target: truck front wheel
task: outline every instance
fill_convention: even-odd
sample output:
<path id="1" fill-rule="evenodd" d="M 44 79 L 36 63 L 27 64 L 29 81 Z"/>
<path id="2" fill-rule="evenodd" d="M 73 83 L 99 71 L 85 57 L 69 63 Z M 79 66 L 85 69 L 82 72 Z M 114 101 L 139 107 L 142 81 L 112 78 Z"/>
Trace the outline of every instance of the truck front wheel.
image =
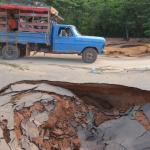
<path id="1" fill-rule="evenodd" d="M 98 53 L 97 52 L 94 48 L 88 48 L 84 50 L 82 54 L 82 60 L 86 63 L 94 63 L 96 61 Z"/>
<path id="2" fill-rule="evenodd" d="M 17 46 L 9 44 L 7 45 L 5 45 L 2 50 L 2 55 L 3 59 L 6 59 L 11 60 L 19 58 L 20 54 L 20 51 Z"/>

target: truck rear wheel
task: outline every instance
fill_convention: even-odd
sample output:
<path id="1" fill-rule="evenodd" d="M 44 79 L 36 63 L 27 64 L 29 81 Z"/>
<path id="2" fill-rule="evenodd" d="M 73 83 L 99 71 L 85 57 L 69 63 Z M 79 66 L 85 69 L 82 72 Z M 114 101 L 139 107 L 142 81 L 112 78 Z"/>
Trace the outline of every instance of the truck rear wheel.
<path id="1" fill-rule="evenodd" d="M 86 63 L 94 63 L 96 61 L 98 53 L 97 52 L 94 48 L 88 48 L 84 50 L 82 54 L 82 60 Z"/>
<path id="2" fill-rule="evenodd" d="M 17 46 L 9 44 L 7 45 L 5 45 L 2 50 L 2 55 L 3 59 L 13 60 L 19 58 L 20 54 L 20 51 Z"/>

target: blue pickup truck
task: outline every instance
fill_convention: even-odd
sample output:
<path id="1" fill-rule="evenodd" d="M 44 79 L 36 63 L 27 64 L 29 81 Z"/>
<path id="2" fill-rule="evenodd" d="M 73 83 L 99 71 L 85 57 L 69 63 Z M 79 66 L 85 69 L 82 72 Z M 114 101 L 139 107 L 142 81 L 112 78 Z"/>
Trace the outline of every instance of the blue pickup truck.
<path id="1" fill-rule="evenodd" d="M 0 42 L 2 53 L 2 57 L 5 59 L 16 59 L 20 57 L 21 56 L 26 56 L 27 52 L 32 51 L 43 52 L 47 53 L 68 54 L 77 54 L 82 56 L 82 60 L 87 63 L 94 63 L 97 58 L 98 54 L 102 54 L 105 44 L 105 39 L 101 37 L 89 36 L 84 36 L 80 34 L 77 30 L 75 26 L 71 25 L 59 24 L 55 22 L 49 22 L 50 24 L 47 32 L 37 32 L 31 31 L 33 32 L 19 31 L 19 30 L 14 32 L 6 31 L 0 31 Z M 33 26 L 33 23 L 28 23 Z"/>

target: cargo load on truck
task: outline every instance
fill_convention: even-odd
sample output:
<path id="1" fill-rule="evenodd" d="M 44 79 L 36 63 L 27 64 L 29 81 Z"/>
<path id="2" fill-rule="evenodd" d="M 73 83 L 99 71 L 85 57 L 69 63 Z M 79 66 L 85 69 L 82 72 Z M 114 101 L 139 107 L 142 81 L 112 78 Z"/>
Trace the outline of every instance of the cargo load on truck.
<path id="1" fill-rule="evenodd" d="M 18 31 L 33 32 L 48 32 L 50 27 L 50 22 L 53 21 L 58 21 L 62 19 L 62 18 L 58 16 L 58 12 L 55 8 L 51 7 L 41 7 L 25 6 L 5 4 L 6 5 L 0 5 L 0 31 L 11 31 L 9 28 L 9 17 L 13 17 L 16 21 L 17 22 L 17 26 L 16 30 Z"/>

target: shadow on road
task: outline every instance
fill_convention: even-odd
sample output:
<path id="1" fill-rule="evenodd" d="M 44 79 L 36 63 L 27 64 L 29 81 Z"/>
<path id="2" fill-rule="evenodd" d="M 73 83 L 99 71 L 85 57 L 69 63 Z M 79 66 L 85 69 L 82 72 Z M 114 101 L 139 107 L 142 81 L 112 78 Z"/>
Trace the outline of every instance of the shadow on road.
<path id="1" fill-rule="evenodd" d="M 76 64 L 80 64 L 84 62 L 82 61 L 81 57 L 74 57 L 68 58 L 70 57 L 63 57 L 65 58 L 61 57 L 53 57 L 55 56 L 51 57 L 45 56 L 46 57 L 36 56 L 35 57 L 33 56 L 29 57 L 25 57 L 21 59 L 24 60 L 35 62 L 39 61 L 38 62 L 40 61 L 41 62 L 55 63 L 59 63 L 57 62 L 62 63 L 68 63 L 66 64 L 70 63 L 73 64 L 71 63 Z"/>
<path id="2" fill-rule="evenodd" d="M 21 62 L 23 61 L 28 63 L 29 62 L 33 63 L 40 62 L 48 64 L 50 63 L 54 63 L 63 64 L 61 63 L 66 64 L 84 64 L 84 62 L 83 62 L 81 57 L 77 56 L 69 56 L 71 57 L 67 56 L 63 56 L 65 57 L 61 56 L 62 57 L 57 56 L 31 56 L 29 57 L 24 57 L 14 60 L 3 60 L 1 56 L 0 59 L 0 60 L 10 62 L 8 61 L 13 62 Z"/>

